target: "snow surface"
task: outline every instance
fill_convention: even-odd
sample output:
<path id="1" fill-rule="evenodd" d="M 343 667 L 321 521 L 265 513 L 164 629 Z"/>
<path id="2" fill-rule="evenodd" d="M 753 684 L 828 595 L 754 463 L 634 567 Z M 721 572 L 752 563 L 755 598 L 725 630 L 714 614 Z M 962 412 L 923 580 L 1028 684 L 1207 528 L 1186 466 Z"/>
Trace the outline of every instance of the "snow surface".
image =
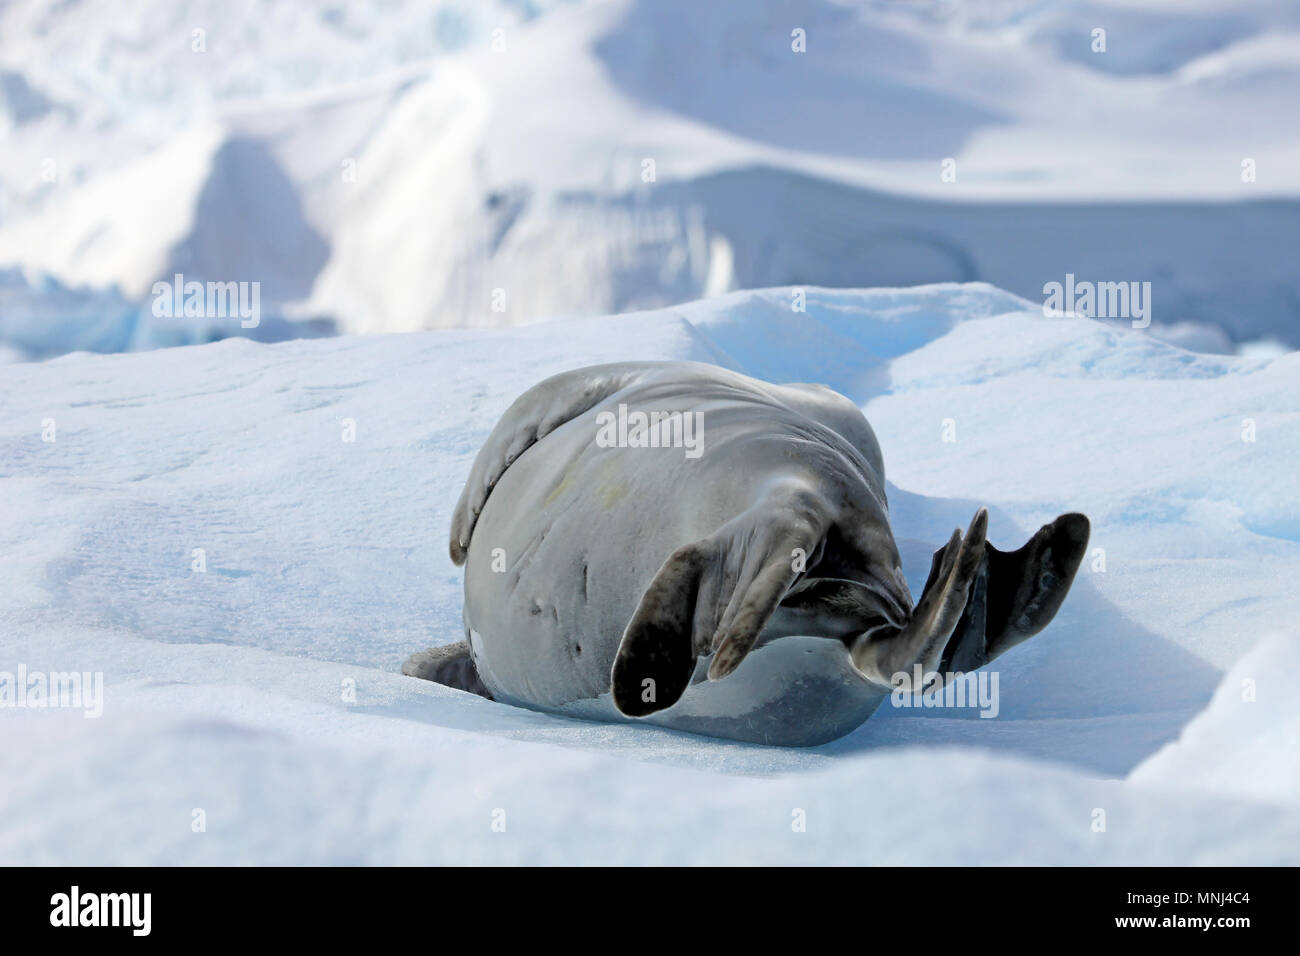
<path id="1" fill-rule="evenodd" d="M 589 316 L 669 305 L 739 289 L 791 284 L 857 287 L 981 280 L 1038 301 L 1048 281 L 1151 281 L 1154 329 L 1174 341 L 1229 352 L 1262 339 L 1300 347 L 1293 264 L 1300 230 L 1300 71 L 1300 6 L 1292 0 L 771 0 L 617 0 L 606 2 L 459 0 L 284 4 L 266 0 L 138 0 L 69 5 L 60 0 L 12 0 L 0 7 L 0 266 L 21 266 L 36 286 L 46 272 L 65 285 L 146 303 L 152 283 L 182 270 L 189 279 L 263 282 L 263 304 L 280 314 L 331 318 L 350 332 L 515 325 L 555 316 Z M 51 336 L 31 356 L 88 347 Z M 0 309 L 0 343 L 18 339 Z M 805 30 L 806 53 L 792 52 L 792 30 Z M 1106 52 L 1093 52 L 1093 30 L 1106 29 Z M 130 348 L 167 344 L 123 333 Z M 940 176 L 947 159 L 955 161 L 955 182 Z"/>
<path id="2" fill-rule="evenodd" d="M 104 673 L 103 713 L 0 708 L 0 863 L 838 862 L 843 863 L 1300 863 L 1300 713 L 1295 586 L 1300 560 L 1295 473 L 1300 460 L 1300 353 L 1258 358 L 1195 354 L 1092 319 L 1045 318 L 1040 308 L 983 283 L 865 291 L 809 290 L 807 314 L 791 312 L 791 289 L 739 293 L 660 311 L 523 326 L 260 344 L 242 340 L 124 355 L 78 355 L 0 366 L 0 668 Z M 999 660 L 1000 714 L 889 708 L 844 739 L 810 750 L 765 749 L 638 726 L 592 724 L 523 711 L 399 675 L 411 651 L 461 638 L 461 576 L 447 558 L 448 518 L 474 454 L 505 406 L 543 376 L 585 364 L 628 359 L 706 360 L 775 381 L 823 381 L 857 400 L 875 426 L 885 453 L 893 524 L 913 593 L 919 593 L 932 550 L 985 503 L 995 544 L 1016 547 L 1044 520 L 1076 508 L 1093 519 L 1092 552 L 1052 628 Z"/>

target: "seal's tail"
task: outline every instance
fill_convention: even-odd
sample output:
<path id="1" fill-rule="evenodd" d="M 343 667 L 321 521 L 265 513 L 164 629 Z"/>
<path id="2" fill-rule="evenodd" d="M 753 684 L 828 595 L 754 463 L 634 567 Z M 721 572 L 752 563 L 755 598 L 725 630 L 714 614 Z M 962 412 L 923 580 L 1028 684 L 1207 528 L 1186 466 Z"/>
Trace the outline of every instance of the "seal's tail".
<path id="1" fill-rule="evenodd" d="M 854 663 L 868 678 L 883 685 L 915 665 L 940 674 L 946 682 L 952 674 L 973 672 L 1044 629 L 1061 607 L 1085 553 L 1091 527 L 1086 516 L 1076 513 L 1065 514 L 1043 527 L 1019 550 L 1005 553 L 986 542 L 987 510 L 979 509 L 964 539 L 958 529 L 933 558 L 930 574 L 909 625 L 901 632 L 880 637 L 873 631 L 864 632 L 853 644 Z"/>
<path id="2" fill-rule="evenodd" d="M 492 701 L 492 694 L 481 680 L 467 642 L 460 641 L 453 644 L 432 648 L 413 654 L 403 665 L 401 670 L 404 675 L 432 681 L 446 686 L 476 694 Z"/>
<path id="3" fill-rule="evenodd" d="M 977 669 L 1044 629 L 1061 607 L 1084 556 L 1091 531 L 1088 518 L 1078 513 L 1068 513 L 1043 526 L 1023 547 L 1008 553 L 986 544 L 983 562 L 973 583 L 967 605 L 944 652 L 939 673 L 966 672 Z M 936 555 L 930 578 L 935 578 L 940 555 Z"/>

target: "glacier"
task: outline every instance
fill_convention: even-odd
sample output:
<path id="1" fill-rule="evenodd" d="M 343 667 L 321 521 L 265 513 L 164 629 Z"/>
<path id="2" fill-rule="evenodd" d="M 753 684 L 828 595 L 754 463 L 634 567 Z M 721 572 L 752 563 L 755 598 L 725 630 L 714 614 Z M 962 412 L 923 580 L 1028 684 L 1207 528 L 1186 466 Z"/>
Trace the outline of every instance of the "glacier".
<path id="1" fill-rule="evenodd" d="M 9 0 L 0 12 L 0 267 L 147 309 L 150 285 L 180 272 L 202 281 L 259 281 L 267 309 L 286 319 L 325 318 L 349 333 L 514 325 L 554 316 L 587 317 L 666 306 L 735 290 L 798 284 L 853 288 L 985 280 L 1034 301 L 1051 281 L 1141 281 L 1153 284 L 1153 335 L 1223 353 L 1300 348 L 1294 280 L 1295 237 L 1300 234 L 1300 134 L 1285 118 L 1300 109 L 1300 8 L 1291 0 L 987 0 L 766 0 L 558 2 L 554 0 L 396 0 L 361 5 L 208 0 L 108 0 L 70 13 L 62 0 Z M 98 343 L 66 325 L 59 296 L 49 297 L 50 323 L 9 321 L 0 302 L 0 345 L 35 358 L 83 348 L 150 348 L 186 341 L 175 327 L 135 335 L 135 307 L 99 321 Z M 242 333 L 216 323 L 198 339 Z M 805 31 L 806 53 L 792 51 L 792 30 Z M 1105 51 L 1092 50 L 1097 28 L 1108 31 Z"/>

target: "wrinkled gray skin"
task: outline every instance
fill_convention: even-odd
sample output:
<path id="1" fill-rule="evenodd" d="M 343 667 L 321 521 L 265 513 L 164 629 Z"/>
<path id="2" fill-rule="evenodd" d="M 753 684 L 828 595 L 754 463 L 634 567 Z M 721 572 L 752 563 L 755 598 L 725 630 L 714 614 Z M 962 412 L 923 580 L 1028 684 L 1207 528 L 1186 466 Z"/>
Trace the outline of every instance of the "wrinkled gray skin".
<path id="1" fill-rule="evenodd" d="M 964 539 L 959 533 L 938 552 L 920 604 L 913 606 L 888 521 L 881 450 L 867 421 L 851 401 L 820 385 L 772 385 L 702 363 L 610 364 L 564 373 L 531 388 L 507 410 L 476 459 L 452 521 L 452 560 L 465 564 L 465 642 L 415 655 L 403 671 L 529 708 L 600 720 L 642 720 L 681 730 L 768 744 L 812 745 L 840 737 L 866 720 L 892 689 L 892 677 L 920 662 L 927 671 L 977 667 L 1044 627 L 1062 601 L 1087 541 L 1087 519 L 1070 514 L 1045 527 L 1022 550 L 1005 555 L 986 543 L 982 508 Z M 600 447 L 598 414 L 628 411 L 702 413 L 702 454 L 690 458 L 682 447 Z"/>

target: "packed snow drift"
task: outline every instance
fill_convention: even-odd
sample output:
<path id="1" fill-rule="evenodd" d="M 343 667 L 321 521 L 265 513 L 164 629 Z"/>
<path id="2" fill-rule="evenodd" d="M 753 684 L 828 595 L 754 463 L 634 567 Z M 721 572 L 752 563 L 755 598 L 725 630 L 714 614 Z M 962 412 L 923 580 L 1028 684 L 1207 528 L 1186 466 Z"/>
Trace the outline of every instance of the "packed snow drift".
<path id="1" fill-rule="evenodd" d="M 522 326 L 260 344 L 243 340 L 122 355 L 77 354 L 2 367 L 0 397 L 0 863 L 781 863 L 1300 863 L 1300 714 L 1295 590 L 1300 554 L 1295 474 L 1300 462 L 1300 354 L 1263 358 L 1194 354 L 1135 330 L 1083 318 L 1045 317 L 1040 306 L 981 283 L 896 290 L 807 290 L 806 312 L 794 311 L 798 289 L 745 292 L 652 312 Z M 933 550 L 981 504 L 991 508 L 990 540 L 1016 542 L 1062 510 L 1083 510 L 1093 521 L 1091 552 L 1050 630 L 999 659 L 999 711 L 889 706 L 845 739 L 814 749 L 763 748 L 637 726 L 597 724 L 519 710 L 399 674 L 411 651 L 461 639 L 461 576 L 447 555 L 449 516 L 476 451 L 506 405 L 540 378 L 581 365 L 631 359 L 695 359 L 770 380 L 824 382 L 858 402 L 881 438 L 893 525 L 913 594 L 920 594 Z"/>
<path id="2" fill-rule="evenodd" d="M 0 8 L 0 261 L 39 291 L 51 276 L 62 287 L 131 304 L 114 310 L 122 329 L 65 336 L 81 302 L 59 294 L 0 315 L 0 341 L 23 357 L 174 345 L 186 325 L 150 317 L 157 281 L 259 282 L 267 314 L 329 322 L 351 333 L 514 325 L 554 316 L 589 316 L 675 304 L 738 289 L 792 284 L 861 287 L 981 280 L 1037 301 L 1046 282 L 1150 282 L 1152 334 L 1206 351 L 1300 345 L 1294 254 L 1300 230 L 1300 126 L 1283 120 L 1300 112 L 1300 8 L 1291 0 L 860 0 L 625 0 L 590 2 L 453 0 L 334 4 L 153 0 L 69 5 L 59 0 L 13 0 Z M 198 339 L 249 332 L 217 324 Z"/>

